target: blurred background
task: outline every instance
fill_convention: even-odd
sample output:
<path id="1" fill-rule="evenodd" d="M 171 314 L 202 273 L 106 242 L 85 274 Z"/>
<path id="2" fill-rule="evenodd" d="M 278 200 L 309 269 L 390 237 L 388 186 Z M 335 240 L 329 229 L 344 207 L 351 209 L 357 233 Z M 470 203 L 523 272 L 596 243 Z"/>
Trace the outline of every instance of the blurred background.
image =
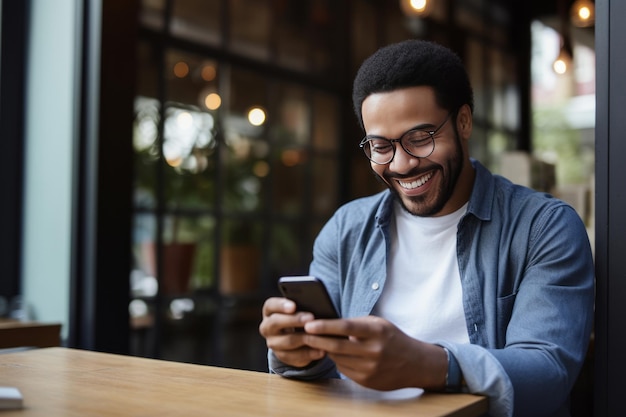
<path id="1" fill-rule="evenodd" d="M 69 346 L 188 362 L 266 371 L 266 348 L 258 333 L 262 300 L 277 293 L 276 282 L 281 275 L 307 274 L 315 235 L 339 204 L 380 190 L 358 145 L 361 135 L 351 107 L 351 82 L 361 61 L 383 45 L 411 38 L 434 40 L 455 50 L 466 64 L 475 92 L 474 132 L 470 143 L 472 155 L 493 170 L 519 183 L 550 192 L 574 204 L 594 240 L 594 176 L 595 70 L 594 3 L 584 0 L 511 1 L 500 0 L 140 0 L 3 0 L 1 5 L 0 118 L 3 151 L 2 178 L 0 316 L 63 323 L 62 343 Z"/>

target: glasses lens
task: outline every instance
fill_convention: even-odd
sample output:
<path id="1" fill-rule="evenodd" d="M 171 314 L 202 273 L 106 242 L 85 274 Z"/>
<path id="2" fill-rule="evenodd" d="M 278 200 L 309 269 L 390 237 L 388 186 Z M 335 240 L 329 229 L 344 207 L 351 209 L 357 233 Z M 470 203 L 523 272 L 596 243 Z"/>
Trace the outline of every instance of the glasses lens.
<path id="1" fill-rule="evenodd" d="M 393 157 L 394 153 L 394 149 L 392 144 L 389 140 L 376 138 L 374 138 L 366 141 L 363 145 L 363 149 L 367 157 L 374 162 L 380 164 L 384 164 L 389 162 Z"/>
<path id="2" fill-rule="evenodd" d="M 433 137 L 429 132 L 418 130 L 414 130 L 406 133 L 401 139 L 401 144 L 408 153 L 414 156 L 422 158 L 431 155 L 434 149 L 434 141 Z"/>

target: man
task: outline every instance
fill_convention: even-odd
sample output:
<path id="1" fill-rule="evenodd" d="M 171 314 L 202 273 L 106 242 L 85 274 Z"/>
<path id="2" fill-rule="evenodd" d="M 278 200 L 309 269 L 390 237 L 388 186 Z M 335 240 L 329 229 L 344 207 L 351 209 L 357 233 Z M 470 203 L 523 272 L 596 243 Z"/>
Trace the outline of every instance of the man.
<path id="1" fill-rule="evenodd" d="M 375 175 L 389 188 L 384 192 L 346 204 L 335 213 L 316 239 L 310 273 L 324 281 L 342 317 L 336 320 L 317 320 L 308 312 L 296 312 L 293 301 L 272 297 L 265 302 L 260 332 L 267 340 L 270 371 L 289 377 L 304 379 L 345 377 L 370 388 L 388 390 L 410 387 L 449 392 L 462 391 L 489 396 L 491 416 L 568 416 L 568 396 L 584 360 L 592 325 L 594 294 L 594 268 L 588 239 L 583 223 L 572 207 L 550 196 L 514 184 L 490 172 L 467 154 L 472 130 L 473 94 L 463 63 L 452 51 L 430 42 L 410 40 L 382 48 L 364 62 L 355 78 L 353 97 L 356 114 L 367 136 L 360 143 Z M 304 332 L 293 331 L 304 326 Z"/>

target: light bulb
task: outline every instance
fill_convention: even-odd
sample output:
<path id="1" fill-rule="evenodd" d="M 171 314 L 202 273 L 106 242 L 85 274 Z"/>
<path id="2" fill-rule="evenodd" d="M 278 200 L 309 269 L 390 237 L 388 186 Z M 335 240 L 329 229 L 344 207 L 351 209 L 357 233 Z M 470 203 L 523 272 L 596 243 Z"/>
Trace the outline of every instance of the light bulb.
<path id="1" fill-rule="evenodd" d="M 561 48 L 559 55 L 553 63 L 553 69 L 557 74 L 561 75 L 565 74 L 568 70 L 572 63 L 572 59 L 570 55 L 565 48 Z"/>
<path id="2" fill-rule="evenodd" d="M 265 112 L 262 108 L 258 107 L 253 107 L 255 108 L 250 109 L 248 113 L 248 120 L 252 125 L 256 126 L 260 126 L 265 122 L 266 116 Z"/>
<path id="3" fill-rule="evenodd" d="M 576 0 L 571 7 L 570 12 L 570 17 L 573 24 L 578 27 L 587 27 L 591 26 L 595 24 L 595 7 L 593 3 L 589 0 Z"/>
<path id="4" fill-rule="evenodd" d="M 432 6 L 433 0 L 400 0 L 400 5 L 403 12 L 406 16 L 426 17 L 430 13 Z"/>

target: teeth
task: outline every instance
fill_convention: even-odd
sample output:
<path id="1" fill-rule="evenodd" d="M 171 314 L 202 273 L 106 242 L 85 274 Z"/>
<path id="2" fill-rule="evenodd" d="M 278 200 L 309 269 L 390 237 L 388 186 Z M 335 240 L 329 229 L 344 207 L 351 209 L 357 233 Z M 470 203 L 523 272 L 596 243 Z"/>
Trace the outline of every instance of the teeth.
<path id="1" fill-rule="evenodd" d="M 417 180 L 410 182 L 398 181 L 399 184 L 404 188 L 409 189 L 413 189 L 421 186 L 425 183 L 433 176 L 432 172 L 424 176 L 417 179 Z"/>

